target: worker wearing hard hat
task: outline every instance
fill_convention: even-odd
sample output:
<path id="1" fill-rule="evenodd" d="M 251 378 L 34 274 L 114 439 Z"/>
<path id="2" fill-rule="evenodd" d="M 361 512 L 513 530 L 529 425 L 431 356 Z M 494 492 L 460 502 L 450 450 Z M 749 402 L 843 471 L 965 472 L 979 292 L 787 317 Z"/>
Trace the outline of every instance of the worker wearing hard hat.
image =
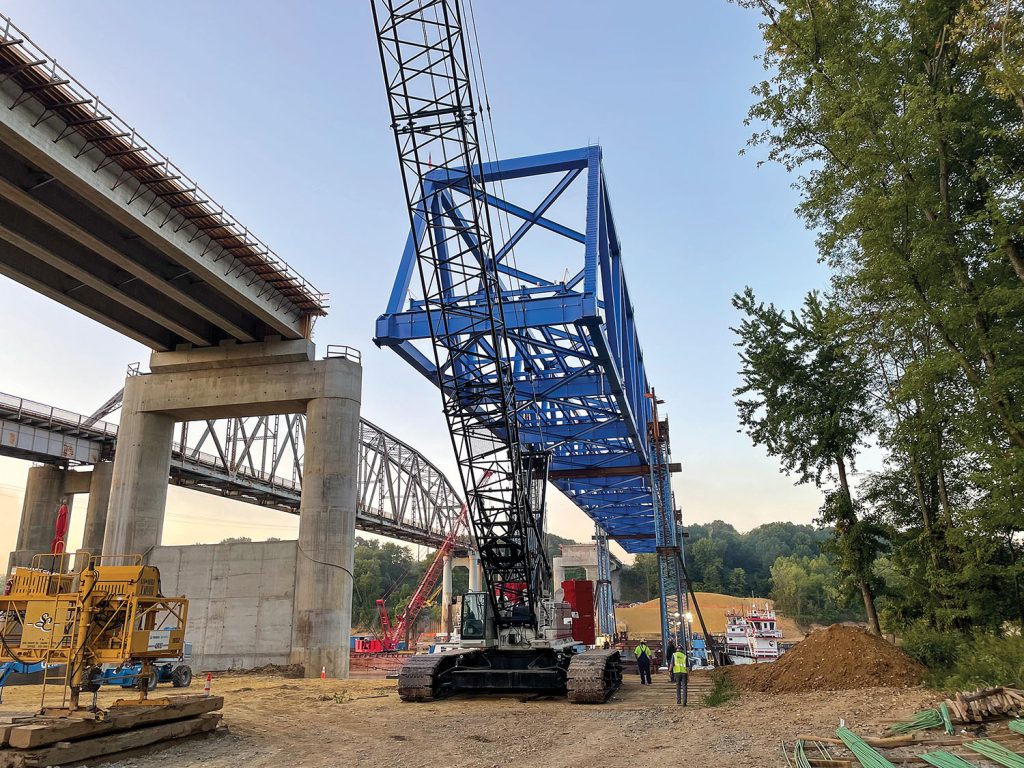
<path id="1" fill-rule="evenodd" d="M 682 649 L 676 649 L 672 656 L 670 661 L 672 676 L 676 683 L 677 697 L 677 704 L 686 705 L 687 703 L 688 672 L 686 655 Z"/>
<path id="2" fill-rule="evenodd" d="M 651 664 L 652 652 L 645 639 L 642 638 L 634 650 L 637 661 L 641 684 L 651 684 Z"/>

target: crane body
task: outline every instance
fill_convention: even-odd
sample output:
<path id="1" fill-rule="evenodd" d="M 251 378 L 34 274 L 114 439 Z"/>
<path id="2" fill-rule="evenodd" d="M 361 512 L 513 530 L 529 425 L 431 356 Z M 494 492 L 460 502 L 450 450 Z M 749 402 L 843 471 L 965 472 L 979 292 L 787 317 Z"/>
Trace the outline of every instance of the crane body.
<path id="1" fill-rule="evenodd" d="M 464 595 L 460 624 L 461 649 L 411 657 L 399 673 L 399 693 L 405 701 L 432 700 L 457 691 L 567 692 L 573 702 L 603 702 L 622 681 L 618 651 L 585 651 L 570 637 L 568 606 L 549 595 L 550 567 L 542 547 L 549 454 L 521 440 L 501 277 L 491 235 L 491 217 L 482 166 L 474 88 L 478 64 L 471 59 L 461 0 L 370 0 L 411 228 L 418 232 L 417 263 L 444 411 L 467 500 L 468 514 L 484 574 L 485 590 Z M 463 212 L 454 215 L 447 203 L 457 189 L 469 198 Z"/>

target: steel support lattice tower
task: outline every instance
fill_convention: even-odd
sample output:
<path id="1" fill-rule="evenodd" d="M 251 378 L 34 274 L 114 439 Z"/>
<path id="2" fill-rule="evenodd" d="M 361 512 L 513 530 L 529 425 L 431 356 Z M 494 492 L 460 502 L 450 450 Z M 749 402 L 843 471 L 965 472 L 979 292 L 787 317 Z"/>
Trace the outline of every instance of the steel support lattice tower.
<path id="1" fill-rule="evenodd" d="M 374 0 L 372 8 L 411 228 L 426 232 L 417 242 L 416 259 L 443 406 L 464 487 L 489 594 L 494 602 L 496 586 L 525 585 L 523 597 L 533 618 L 550 572 L 542 548 L 542 510 L 530 510 L 531 460 L 524 457 L 516 411 L 516 393 L 510 364 L 511 354 L 494 249 L 486 183 L 482 173 L 470 57 L 458 0 Z M 469 191 L 468 203 L 462 216 L 451 217 L 445 201 L 455 188 Z M 505 623 L 506 612 L 495 602 L 499 627 Z"/>
<path id="2" fill-rule="evenodd" d="M 650 463 L 651 471 L 651 481 L 655 510 L 656 546 L 659 578 L 661 622 L 661 635 L 663 654 L 667 652 L 668 644 L 671 639 L 686 652 L 690 646 L 685 616 L 688 610 L 687 587 L 681 566 L 681 532 L 677 524 L 669 471 L 670 447 L 667 421 L 659 421 L 657 407 L 658 401 L 653 391 L 649 394 L 653 404 L 653 418 L 649 427 L 651 451 Z"/>
<path id="3" fill-rule="evenodd" d="M 611 638 L 615 633 L 615 622 L 614 599 L 611 580 L 611 558 L 607 533 L 599 525 L 595 525 L 595 537 L 597 568 L 597 575 L 595 601 L 599 634 Z"/>

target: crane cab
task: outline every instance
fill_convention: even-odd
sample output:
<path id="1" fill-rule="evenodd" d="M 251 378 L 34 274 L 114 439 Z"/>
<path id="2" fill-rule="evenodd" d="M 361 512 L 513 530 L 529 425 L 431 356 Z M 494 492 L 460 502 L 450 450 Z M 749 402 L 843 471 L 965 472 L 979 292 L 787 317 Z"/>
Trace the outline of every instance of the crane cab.
<path id="1" fill-rule="evenodd" d="M 491 601 L 487 593 L 483 592 L 471 592 L 464 595 L 462 601 L 462 610 L 460 620 L 461 646 L 467 648 L 485 648 L 497 646 L 496 624 Z"/>

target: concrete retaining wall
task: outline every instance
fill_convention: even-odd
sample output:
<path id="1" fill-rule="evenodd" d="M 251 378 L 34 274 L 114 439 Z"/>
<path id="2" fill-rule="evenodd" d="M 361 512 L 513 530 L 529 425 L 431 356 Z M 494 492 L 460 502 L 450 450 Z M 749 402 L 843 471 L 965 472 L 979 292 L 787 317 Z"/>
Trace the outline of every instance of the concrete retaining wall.
<path id="1" fill-rule="evenodd" d="M 190 600 L 186 640 L 192 643 L 192 667 L 196 671 L 248 668 L 270 663 L 287 665 L 291 649 L 297 550 L 296 541 L 155 547 L 147 561 L 160 569 L 162 593 L 168 596 L 186 595 Z"/>

